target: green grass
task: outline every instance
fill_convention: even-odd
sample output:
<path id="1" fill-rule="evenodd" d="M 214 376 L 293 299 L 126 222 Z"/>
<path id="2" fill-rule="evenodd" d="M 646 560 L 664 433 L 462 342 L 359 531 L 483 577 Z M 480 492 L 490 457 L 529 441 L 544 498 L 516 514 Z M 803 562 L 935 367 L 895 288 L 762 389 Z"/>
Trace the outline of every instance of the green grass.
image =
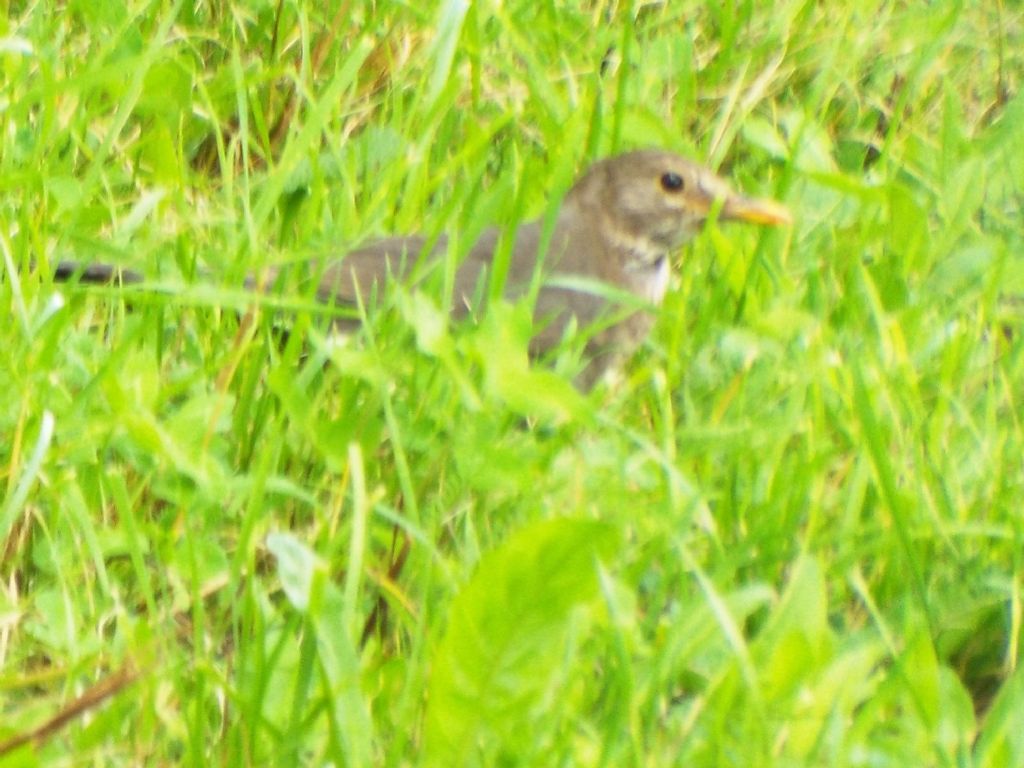
<path id="1" fill-rule="evenodd" d="M 0 421 L 0 741 L 36 732 L 36 738 L 0 758 L 0 766 L 118 765 L 1009 766 L 1024 763 L 1024 676 L 1019 672 L 1024 531 L 1023 396 L 1024 12 L 1017 2 L 682 2 L 623 5 L 533 2 L 409 4 L 73 2 L 8 4 L 0 40 L 4 100 L 0 116 Z M 323 316 L 298 278 L 265 300 L 240 291 L 242 276 L 263 266 L 335 254 L 378 233 L 451 233 L 455 257 L 483 227 L 540 215 L 591 159 L 639 146 L 662 146 L 708 162 L 748 191 L 784 199 L 796 218 L 791 229 L 713 228 L 682 254 L 655 332 L 615 385 L 574 397 L 571 353 L 545 367 L 526 367 L 527 308 L 500 306 L 476 323 L 450 325 L 439 310 L 443 291 L 390 291 L 365 331 L 343 346 L 327 341 Z M 54 286 L 45 266 L 60 258 L 121 263 L 153 277 L 150 290 Z"/>

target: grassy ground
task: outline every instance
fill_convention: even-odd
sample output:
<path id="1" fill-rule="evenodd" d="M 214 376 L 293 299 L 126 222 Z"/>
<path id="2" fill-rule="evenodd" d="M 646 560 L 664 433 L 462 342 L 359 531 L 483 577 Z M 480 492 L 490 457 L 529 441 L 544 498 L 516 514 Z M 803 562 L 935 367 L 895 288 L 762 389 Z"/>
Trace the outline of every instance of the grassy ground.
<path id="1" fill-rule="evenodd" d="M 0 380 L 0 742 L 9 741 L 0 765 L 462 765 L 1007 766 L 1024 764 L 1024 678 L 1019 671 L 1024 521 L 1023 345 L 1024 13 L 1017 2 L 590 3 L 376 4 L 71 2 L 9 4 L 3 20 L 0 156 Z M 435 296 L 395 291 L 363 334 L 346 346 L 328 344 L 314 302 L 298 286 L 258 303 L 236 287 L 259 266 L 332 253 L 379 233 L 447 231 L 467 245 L 481 226 L 537 216 L 591 158 L 653 144 L 704 160 L 749 191 L 786 200 L 797 223 L 777 232 L 739 226 L 708 232 L 682 254 L 654 335 L 617 382 L 577 401 L 566 395 L 568 359 L 548 371 L 525 368 L 523 308 L 499 307 L 476 325 L 446 326 Z M 155 278 L 147 290 L 53 286 L 43 266 L 59 258 L 123 263 Z"/>

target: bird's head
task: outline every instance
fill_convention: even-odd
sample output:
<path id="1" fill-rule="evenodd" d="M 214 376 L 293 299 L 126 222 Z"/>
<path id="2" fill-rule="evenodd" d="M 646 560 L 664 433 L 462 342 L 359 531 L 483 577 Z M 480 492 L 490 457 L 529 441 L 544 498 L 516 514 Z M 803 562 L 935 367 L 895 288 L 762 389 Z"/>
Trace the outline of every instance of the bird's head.
<path id="1" fill-rule="evenodd" d="M 641 150 L 610 157 L 593 165 L 571 190 L 568 198 L 583 207 L 598 209 L 608 237 L 624 245 L 640 259 L 664 257 L 666 253 L 688 241 L 700 231 L 717 203 L 721 204 L 717 218 L 722 221 L 735 220 L 763 224 L 789 223 L 790 217 L 785 207 L 773 200 L 748 198 L 733 192 L 725 181 L 701 166 L 674 153 L 657 150 Z"/>

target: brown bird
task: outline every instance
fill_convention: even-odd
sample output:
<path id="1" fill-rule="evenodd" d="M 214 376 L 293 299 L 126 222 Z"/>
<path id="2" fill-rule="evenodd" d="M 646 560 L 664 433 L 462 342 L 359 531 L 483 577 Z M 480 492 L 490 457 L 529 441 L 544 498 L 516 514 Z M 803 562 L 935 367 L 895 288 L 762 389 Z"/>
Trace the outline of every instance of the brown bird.
<path id="1" fill-rule="evenodd" d="M 535 331 L 530 351 L 538 356 L 558 345 L 573 320 L 579 328 L 599 327 L 586 342 L 588 363 L 576 383 L 588 389 L 608 367 L 634 352 L 653 325 L 651 309 L 662 301 L 668 285 L 670 254 L 699 232 L 718 205 L 717 220 L 777 224 L 791 221 L 786 208 L 771 200 L 747 198 L 732 192 L 726 182 L 696 163 L 664 150 L 641 150 L 597 161 L 564 197 L 547 248 L 543 243 L 544 223 L 539 219 L 516 228 L 504 289 L 505 298 L 515 299 L 527 294 L 539 266 L 542 278 L 534 309 Z M 425 238 L 418 236 L 386 238 L 350 252 L 324 267 L 316 294 L 321 301 L 350 306 L 369 297 L 389 280 L 407 281 L 423 274 L 421 268 L 443 257 L 448 239 L 440 237 L 428 253 Z M 460 263 L 455 274 L 453 315 L 466 315 L 488 279 L 500 233 L 498 228 L 487 229 Z M 82 266 L 62 261 L 54 278 L 102 282 L 118 279 L 138 283 L 142 276 L 100 265 Z M 272 285 L 278 274 L 273 269 L 260 280 L 249 278 L 248 286 Z"/>

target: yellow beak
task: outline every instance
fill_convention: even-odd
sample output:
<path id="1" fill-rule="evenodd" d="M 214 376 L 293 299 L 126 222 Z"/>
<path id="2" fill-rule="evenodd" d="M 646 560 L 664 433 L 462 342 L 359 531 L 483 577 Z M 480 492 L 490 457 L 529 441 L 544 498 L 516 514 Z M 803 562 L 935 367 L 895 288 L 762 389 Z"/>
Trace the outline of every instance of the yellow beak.
<path id="1" fill-rule="evenodd" d="M 763 225 L 775 225 L 788 224 L 792 222 L 792 218 L 787 208 L 774 200 L 762 198 L 747 198 L 739 195 L 731 194 L 726 197 L 719 215 L 720 220 L 738 220 Z"/>

